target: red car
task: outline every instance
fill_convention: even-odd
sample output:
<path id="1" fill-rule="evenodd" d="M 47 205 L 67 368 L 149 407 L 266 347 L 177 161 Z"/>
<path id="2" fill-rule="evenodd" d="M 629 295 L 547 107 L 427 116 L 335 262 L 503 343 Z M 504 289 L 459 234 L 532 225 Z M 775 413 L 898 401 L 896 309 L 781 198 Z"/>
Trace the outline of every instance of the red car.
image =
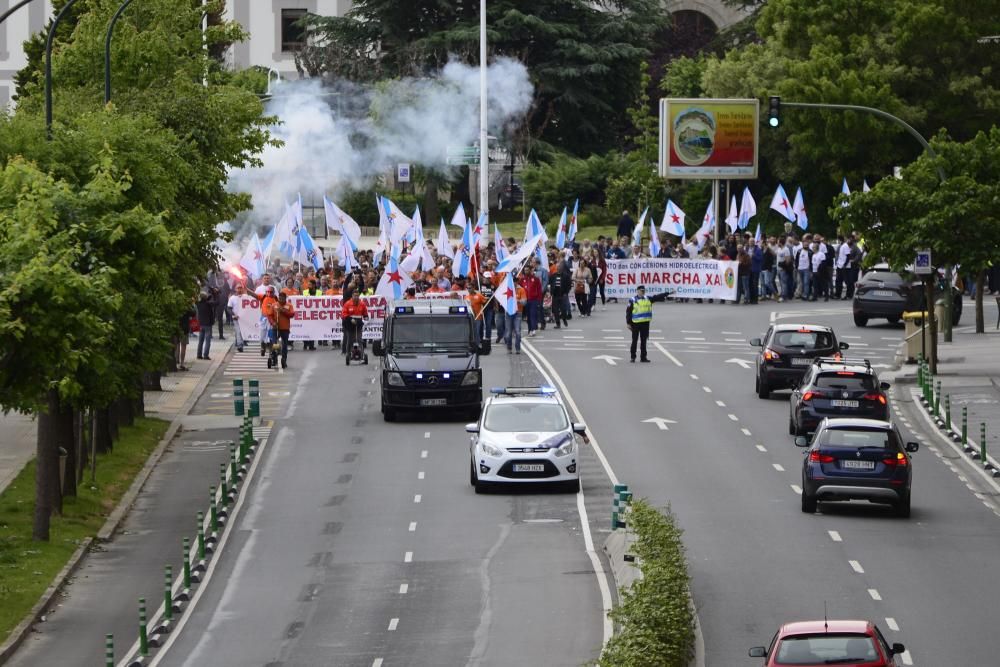
<path id="1" fill-rule="evenodd" d="M 765 658 L 764 667 L 791 665 L 803 667 L 821 667 L 833 664 L 849 667 L 894 667 L 898 664 L 894 656 L 904 653 L 906 648 L 900 643 L 889 644 L 877 626 L 870 621 L 856 620 L 820 620 L 787 623 L 781 627 L 772 639 L 768 647 L 759 646 L 750 649 L 749 656 Z"/>

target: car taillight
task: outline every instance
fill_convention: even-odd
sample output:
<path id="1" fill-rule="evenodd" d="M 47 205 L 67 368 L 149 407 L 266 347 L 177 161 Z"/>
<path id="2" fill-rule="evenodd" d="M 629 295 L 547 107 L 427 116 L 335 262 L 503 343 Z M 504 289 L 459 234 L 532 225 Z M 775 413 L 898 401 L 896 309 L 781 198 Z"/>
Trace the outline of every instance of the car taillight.
<path id="1" fill-rule="evenodd" d="M 812 391 L 806 391 L 802 398 L 802 402 L 807 402 L 815 398 L 822 398 L 825 396 L 822 392 Z"/>
<path id="2" fill-rule="evenodd" d="M 893 467 L 904 467 L 908 465 L 907 459 L 905 455 L 901 452 L 897 452 L 896 457 L 888 457 L 883 459 L 883 464 Z"/>
<path id="3" fill-rule="evenodd" d="M 879 393 L 871 393 L 863 395 L 864 400 L 877 401 L 883 405 L 887 404 L 886 398 L 883 394 Z"/>
<path id="4" fill-rule="evenodd" d="M 814 450 L 810 452 L 809 459 L 810 462 L 827 463 L 831 463 L 835 460 L 833 456 L 826 454 L 822 454 L 819 450 Z"/>
<path id="5" fill-rule="evenodd" d="M 763 353 L 763 356 L 766 361 L 776 361 L 780 360 L 780 355 L 776 352 L 769 348 L 766 348 Z"/>

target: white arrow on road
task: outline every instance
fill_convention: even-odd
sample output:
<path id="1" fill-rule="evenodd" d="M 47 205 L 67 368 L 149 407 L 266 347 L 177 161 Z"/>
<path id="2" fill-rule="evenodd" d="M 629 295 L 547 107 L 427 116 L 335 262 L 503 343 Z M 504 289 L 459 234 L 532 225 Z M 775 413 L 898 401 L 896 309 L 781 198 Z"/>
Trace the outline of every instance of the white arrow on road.
<path id="1" fill-rule="evenodd" d="M 598 360 L 602 360 L 606 361 L 609 365 L 616 366 L 616 361 L 622 359 L 620 358 L 609 355 L 599 355 L 592 358 Z"/>
<path id="2" fill-rule="evenodd" d="M 725 363 L 733 363 L 738 364 L 744 369 L 748 369 L 755 364 L 750 360 L 734 358 L 726 359 Z"/>
<path id="3" fill-rule="evenodd" d="M 643 420 L 643 423 L 655 423 L 659 430 L 669 430 L 668 424 L 676 424 L 676 421 L 658 417 L 654 417 L 649 419 Z"/>

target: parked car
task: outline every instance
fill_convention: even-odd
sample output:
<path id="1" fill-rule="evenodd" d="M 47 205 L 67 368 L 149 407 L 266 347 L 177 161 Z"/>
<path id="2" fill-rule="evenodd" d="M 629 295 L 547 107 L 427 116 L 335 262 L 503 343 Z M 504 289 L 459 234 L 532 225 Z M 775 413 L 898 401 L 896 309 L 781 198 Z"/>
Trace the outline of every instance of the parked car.
<path id="1" fill-rule="evenodd" d="M 911 490 L 912 474 L 909 454 L 918 451 L 919 443 L 909 441 L 904 445 L 898 429 L 887 421 L 853 418 L 839 418 L 823 420 L 810 442 L 805 436 L 796 436 L 795 446 L 807 448 L 802 471 L 801 511 L 810 514 L 816 511 L 818 501 L 837 501 L 866 500 L 872 503 L 892 505 L 900 517 L 909 518 L 911 510 Z"/>
<path id="2" fill-rule="evenodd" d="M 924 286 L 919 277 L 892 271 L 885 266 L 878 266 L 865 273 L 856 284 L 852 306 L 854 322 L 859 327 L 865 327 L 869 320 L 875 318 L 885 318 L 890 323 L 894 324 L 899 322 L 905 311 L 922 311 L 926 309 L 926 294 Z M 952 311 L 952 326 L 958 325 L 962 314 L 962 292 L 956 287 L 952 287 L 953 306 Z M 936 291 L 936 301 L 945 294 L 941 288 Z"/>
<path id="3" fill-rule="evenodd" d="M 895 658 L 905 652 L 905 646 L 900 643 L 889 643 L 877 625 L 870 621 L 860 620 L 829 620 L 789 622 L 783 625 L 774 636 L 767 647 L 761 646 L 750 648 L 749 657 L 764 658 L 763 667 L 790 665 L 805 667 L 815 667 L 835 664 L 844 667 L 893 667 L 899 664 Z"/>
<path id="4" fill-rule="evenodd" d="M 767 399 L 773 390 L 793 387 L 798 385 L 802 377 L 815 358 L 840 356 L 840 351 L 850 348 L 848 344 L 838 342 L 833 329 L 827 326 L 803 324 L 776 324 L 771 326 L 762 338 L 754 338 L 750 340 L 750 345 L 761 348 L 756 360 L 755 390 L 760 398 Z"/>
<path id="5" fill-rule="evenodd" d="M 503 188 L 498 196 L 498 209 L 502 210 L 518 206 L 523 204 L 524 198 L 523 188 L 517 183 L 510 183 Z"/>
<path id="6" fill-rule="evenodd" d="M 879 381 L 876 373 L 867 359 L 858 361 L 845 359 L 816 358 L 805 374 L 799 386 L 793 389 L 789 405 L 789 433 L 793 435 L 803 435 L 814 430 L 824 418 L 852 416 L 883 420 L 888 420 L 888 402 L 885 390 L 889 389 L 889 383 Z"/>

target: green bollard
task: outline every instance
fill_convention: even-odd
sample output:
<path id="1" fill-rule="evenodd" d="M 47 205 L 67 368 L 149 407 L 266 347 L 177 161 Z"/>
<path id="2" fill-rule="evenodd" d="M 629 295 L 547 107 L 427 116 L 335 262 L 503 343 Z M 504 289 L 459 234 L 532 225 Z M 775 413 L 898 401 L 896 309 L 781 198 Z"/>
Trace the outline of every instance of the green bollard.
<path id="1" fill-rule="evenodd" d="M 620 498 L 621 493 L 627 490 L 627 485 L 621 484 L 614 484 L 612 514 L 612 530 L 618 528 L 618 522 Z"/>
<path id="2" fill-rule="evenodd" d="M 923 390 L 924 380 L 924 373 L 923 362 L 922 357 L 918 357 L 917 362 L 918 380 L 918 384 Z"/>
<path id="3" fill-rule="evenodd" d="M 191 588 L 191 578 L 190 555 L 190 542 L 189 538 L 185 537 L 183 539 L 183 577 L 184 587 L 186 590 Z"/>
<path id="4" fill-rule="evenodd" d="M 221 503 L 224 505 L 228 504 L 228 497 L 227 470 L 228 466 L 224 463 L 220 463 L 220 479 L 221 499 Z"/>
<path id="5" fill-rule="evenodd" d="M 147 625 L 146 598 L 139 598 L 139 652 L 140 656 L 147 657 L 149 653 Z"/>
<path id="6" fill-rule="evenodd" d="M 198 553 L 199 560 L 202 561 L 206 559 L 204 526 L 204 513 L 199 511 L 197 514 L 197 531 Z"/>
<path id="7" fill-rule="evenodd" d="M 940 417 L 940 403 L 942 387 L 941 388 L 942 382 L 939 380 L 936 385 L 936 390 L 934 396 L 934 413 L 935 417 Z"/>
<path id="8" fill-rule="evenodd" d="M 230 460 L 230 477 L 235 485 L 238 472 L 238 464 L 237 460 L 236 447 L 235 443 L 231 443 L 229 448 Z"/>
<path id="9" fill-rule="evenodd" d="M 168 621 L 172 621 L 173 608 L 172 597 L 172 567 L 166 564 L 164 574 L 164 620 Z"/>
<path id="10" fill-rule="evenodd" d="M 216 487 L 212 486 L 210 489 L 210 528 L 213 533 L 218 533 L 218 516 L 216 500 Z"/>
<path id="11" fill-rule="evenodd" d="M 981 460 L 984 465 L 988 463 L 987 459 L 986 434 L 986 422 L 981 422 L 980 437 L 980 446 Z"/>
<path id="12" fill-rule="evenodd" d="M 106 634 L 105 651 L 106 667 L 115 667 L 113 634 Z"/>
<path id="13" fill-rule="evenodd" d="M 967 406 L 963 406 L 962 411 L 961 438 L 961 443 L 963 447 L 967 446 L 968 442 L 968 410 Z"/>
<path id="14" fill-rule="evenodd" d="M 951 406 L 950 395 L 945 395 L 945 425 L 946 429 L 951 429 L 952 424 L 951 419 L 952 414 L 951 411 Z"/>

